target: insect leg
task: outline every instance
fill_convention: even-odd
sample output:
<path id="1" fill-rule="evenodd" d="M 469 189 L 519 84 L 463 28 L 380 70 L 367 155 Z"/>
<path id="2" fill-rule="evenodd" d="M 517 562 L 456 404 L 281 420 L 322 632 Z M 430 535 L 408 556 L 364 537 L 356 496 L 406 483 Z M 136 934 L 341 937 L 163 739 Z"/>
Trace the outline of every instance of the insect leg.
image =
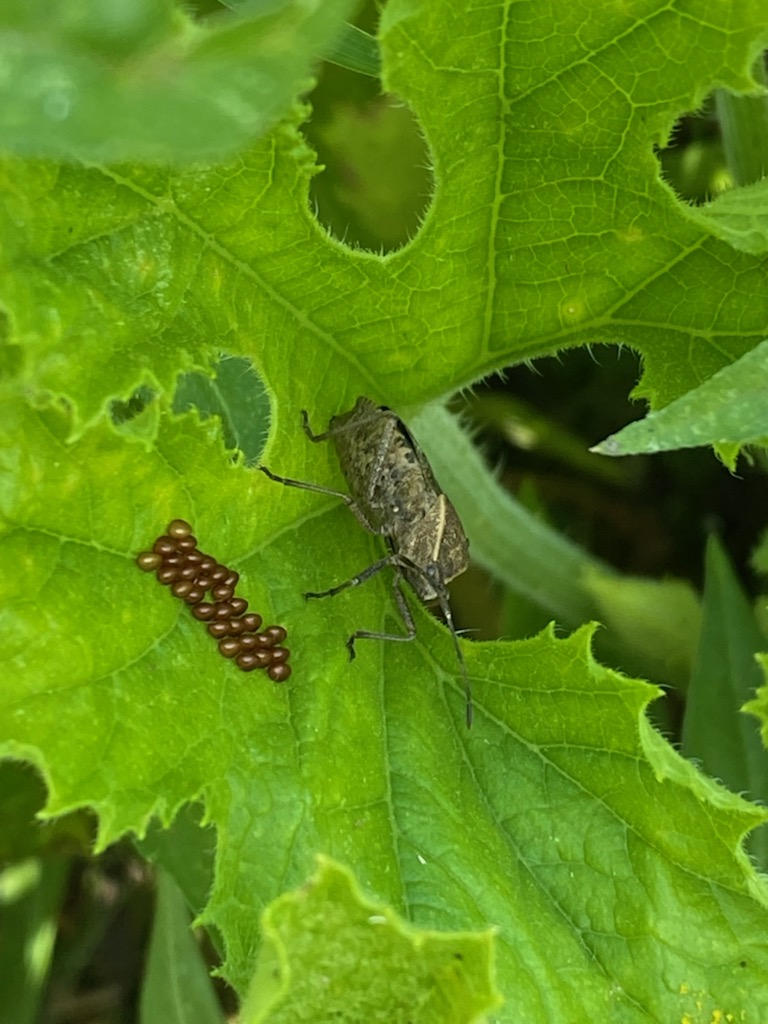
<path id="1" fill-rule="evenodd" d="M 336 432 L 330 429 L 322 433 L 316 434 L 310 429 L 307 410 L 301 410 L 302 421 L 304 432 L 311 441 L 316 443 L 327 440 L 333 437 Z"/>
<path id="2" fill-rule="evenodd" d="M 391 634 L 362 630 L 357 631 L 348 639 L 347 644 L 350 654 L 350 659 L 354 659 L 355 655 L 354 643 L 359 638 L 390 640 L 404 642 L 412 640 L 416 634 L 416 630 L 410 611 L 400 588 L 400 583 L 403 578 L 398 565 L 399 558 L 398 554 L 391 554 L 373 564 L 355 576 L 332 588 L 323 592 L 308 592 L 304 594 L 305 599 L 310 599 L 334 596 L 343 591 L 361 584 L 386 567 L 395 566 L 397 570 L 393 578 L 393 588 L 395 599 L 408 631 L 407 635 Z"/>
<path id="3" fill-rule="evenodd" d="M 416 635 L 416 628 L 410 610 L 400 587 L 403 577 L 398 568 L 393 577 L 393 591 L 395 599 L 407 630 L 406 635 L 379 632 L 363 630 L 358 630 L 349 637 L 346 644 L 350 654 L 350 661 L 356 657 L 355 642 L 359 639 L 371 639 L 401 642 L 408 642 L 414 639 Z"/>
<path id="4" fill-rule="evenodd" d="M 343 501 L 365 529 L 372 533 L 378 532 L 365 515 L 359 505 L 348 494 L 310 482 L 287 478 L 275 474 L 264 465 L 256 467 L 270 479 L 281 484 L 335 497 Z"/>
<path id="5" fill-rule="evenodd" d="M 265 474 L 270 479 L 281 484 L 324 494 L 341 499 L 350 507 L 356 506 L 352 498 L 348 495 L 342 492 L 313 483 L 283 477 L 275 474 L 264 465 L 259 465 L 257 468 Z"/>
<path id="6" fill-rule="evenodd" d="M 322 592 L 308 592 L 304 594 L 305 599 L 318 598 L 330 596 L 334 596 L 347 589 L 361 584 L 386 567 L 395 564 L 397 556 L 393 555 L 388 555 L 346 581 L 334 587 Z"/>

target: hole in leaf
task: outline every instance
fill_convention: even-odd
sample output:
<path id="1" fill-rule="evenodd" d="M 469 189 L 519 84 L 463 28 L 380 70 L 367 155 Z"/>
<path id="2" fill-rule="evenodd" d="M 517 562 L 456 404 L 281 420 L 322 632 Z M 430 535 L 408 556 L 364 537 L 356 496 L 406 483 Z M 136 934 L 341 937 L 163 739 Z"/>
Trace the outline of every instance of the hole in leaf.
<path id="1" fill-rule="evenodd" d="M 427 211 L 434 188 L 430 154 L 424 137 L 412 112 L 397 97 L 381 94 L 378 80 L 326 63 L 310 98 L 313 114 L 302 130 L 318 156 L 318 161 L 324 169 L 310 181 L 310 196 L 318 219 L 330 234 L 346 245 L 384 253 L 400 248 L 416 235 Z"/>
<path id="2" fill-rule="evenodd" d="M 684 116 L 678 121 L 670 135 L 670 143 L 658 153 L 663 175 L 679 196 L 697 205 L 708 202 L 731 188 L 750 185 L 763 180 L 768 170 L 768 102 L 763 94 L 744 95 L 720 87 L 709 95 L 699 111 Z M 768 54 L 763 53 L 756 62 L 751 73 L 757 88 L 768 85 Z"/>
<path id="3" fill-rule="evenodd" d="M 269 396 L 262 381 L 255 371 L 251 362 L 245 358 L 223 355 L 216 365 L 214 377 L 195 372 L 180 374 L 173 402 L 173 411 L 179 414 L 195 407 L 203 420 L 216 415 L 220 420 L 225 447 L 242 451 L 247 466 L 258 462 L 269 432 L 270 410 Z"/>
<path id="4" fill-rule="evenodd" d="M 110 403 L 110 415 L 115 425 L 120 426 L 129 423 L 144 412 L 156 396 L 154 390 L 142 384 L 126 401 L 120 400 L 115 400 Z"/>
<path id="5" fill-rule="evenodd" d="M 657 155 L 663 176 L 680 198 L 697 205 L 704 204 L 733 184 L 729 173 L 713 96 L 709 96 L 700 111 L 682 116 L 674 126 L 667 146 L 658 150 Z"/>
<path id="6" fill-rule="evenodd" d="M 768 237 L 764 214 L 768 192 L 765 175 L 768 170 L 768 103 L 764 95 L 739 95 L 720 87 L 707 99 L 700 113 L 682 118 L 672 134 L 672 143 L 658 154 L 663 175 L 681 199 L 691 204 L 686 211 L 688 219 L 698 221 L 704 229 L 738 250 L 762 257 L 768 249 Z M 764 57 L 754 68 L 754 80 L 765 85 L 768 81 Z"/>
<path id="7" fill-rule="evenodd" d="M 142 385 L 126 400 L 115 400 L 110 403 L 109 413 L 115 427 L 126 437 L 131 437 L 146 444 L 153 444 L 156 438 L 161 411 L 160 404 L 154 400 L 157 396 L 154 390 L 148 386 Z"/>

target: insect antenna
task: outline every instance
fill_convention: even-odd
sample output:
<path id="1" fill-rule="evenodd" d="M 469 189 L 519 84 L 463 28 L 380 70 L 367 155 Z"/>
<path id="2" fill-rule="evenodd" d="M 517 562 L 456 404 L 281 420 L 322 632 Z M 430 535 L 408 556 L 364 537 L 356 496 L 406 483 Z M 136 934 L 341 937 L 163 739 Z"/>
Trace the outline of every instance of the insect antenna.
<path id="1" fill-rule="evenodd" d="M 472 690 L 465 661 L 458 641 L 458 637 L 447 596 L 445 593 L 438 592 L 437 599 L 447 625 L 451 634 L 457 658 L 460 664 L 464 682 L 466 703 L 466 723 L 468 728 L 472 727 L 474 712 Z"/>

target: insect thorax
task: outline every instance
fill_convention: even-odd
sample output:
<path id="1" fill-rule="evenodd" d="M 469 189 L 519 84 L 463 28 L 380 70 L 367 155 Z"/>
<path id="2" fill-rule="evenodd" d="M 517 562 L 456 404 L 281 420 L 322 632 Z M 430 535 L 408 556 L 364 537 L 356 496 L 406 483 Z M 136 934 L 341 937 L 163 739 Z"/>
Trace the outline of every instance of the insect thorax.
<path id="1" fill-rule="evenodd" d="M 429 513 L 436 499 L 441 493 L 428 464 L 403 424 L 392 411 L 377 406 L 368 399 L 359 398 L 353 410 L 332 420 L 332 430 L 341 468 L 348 483 L 351 495 L 365 513 L 371 525 L 380 534 L 394 537 L 404 532 L 399 528 L 422 521 Z"/>

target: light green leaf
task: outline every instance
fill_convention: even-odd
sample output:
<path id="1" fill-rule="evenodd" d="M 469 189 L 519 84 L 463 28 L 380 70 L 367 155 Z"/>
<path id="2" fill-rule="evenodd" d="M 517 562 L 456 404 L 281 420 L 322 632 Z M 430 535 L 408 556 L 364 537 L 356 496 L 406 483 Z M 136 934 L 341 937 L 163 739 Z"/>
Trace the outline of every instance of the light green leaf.
<path id="1" fill-rule="evenodd" d="M 764 180 L 746 186 L 727 190 L 710 203 L 702 207 L 691 207 L 690 215 L 718 237 L 724 240 L 735 249 L 759 256 L 763 255 L 768 249 L 768 181 Z"/>
<path id="2" fill-rule="evenodd" d="M 429 6 L 418 18 L 395 2 L 386 7 L 383 39 L 390 85 L 411 101 L 431 144 L 438 178 L 434 199 L 418 239 L 386 260 L 334 246 L 313 219 L 305 196 L 312 163 L 292 127 L 283 127 L 232 165 L 173 175 L 161 170 L 8 166 L 0 184 L 6 197 L 3 239 L 13 262 L 4 273 L 4 298 L 14 320 L 12 342 L 24 344 L 35 387 L 66 393 L 86 423 L 99 411 L 105 394 L 127 398 L 136 382 L 169 387 L 171 374 L 212 353 L 215 343 L 233 355 L 249 355 L 256 347 L 269 385 L 283 398 L 278 378 L 286 362 L 267 359 L 275 337 L 299 340 L 302 365 L 312 365 L 325 382 L 319 418 L 349 407 L 359 392 L 385 398 L 396 407 L 413 406 L 504 365 L 575 344 L 622 341 L 644 354 L 643 394 L 664 405 L 764 340 L 768 307 L 759 260 L 705 234 L 659 180 L 652 147 L 678 111 L 696 106 L 711 79 L 746 88 L 745 66 L 752 38 L 768 19 L 758 0 L 739 0 L 722 26 L 714 15 L 696 26 L 661 5 L 653 26 L 617 8 L 607 20 L 558 0 L 537 7 L 536 21 L 511 35 L 504 68 L 492 38 L 466 30 L 458 9 Z M 86 369 L 74 375 L 57 355 L 63 338 L 72 340 Z M 668 46 L 677 54 L 667 77 L 636 75 L 634 69 L 666 62 Z M 323 286 L 308 292 L 306 285 L 322 266 Z M 505 137 L 515 140 L 510 156 L 499 159 Z M 506 91 L 503 118 L 499 110 L 499 75 Z M 542 49 L 554 36 L 559 40 L 557 56 Z M 484 70 L 482 74 L 463 74 L 462 61 Z M 345 372 L 328 369 L 337 355 Z M 303 396 L 292 390 L 294 413 Z"/>
<path id="3" fill-rule="evenodd" d="M 319 858 L 318 870 L 307 885 L 274 901 L 263 914 L 264 941 L 256 974 L 242 1013 L 243 1024 L 290 1022 L 305 1017 L 310 1006 L 313 1020 L 367 1021 L 371 1024 L 469 1024 L 501 1003 L 492 978 L 493 934 L 446 934 L 414 929 L 398 918 L 388 907 L 366 901 L 350 873 L 326 858 Z M 358 970 L 359 963 L 368 965 L 365 971 Z"/>
<path id="4" fill-rule="evenodd" d="M 79 3 L 50 4 L 49 0 L 12 0 L 0 8 L 0 148 L 27 155 L 102 161 L 129 159 L 178 160 L 219 159 L 269 130 L 288 111 L 306 85 L 311 63 L 332 44 L 354 4 L 347 0 L 291 0 L 250 5 L 243 18 L 225 14 L 197 24 L 172 0 L 83 0 Z"/>
<path id="5" fill-rule="evenodd" d="M 640 662 L 655 680 L 685 688 L 689 680 L 701 623 L 701 609 L 699 599 L 690 583 L 680 580 L 659 580 L 627 577 L 606 573 L 591 567 L 586 570 L 583 583 L 586 589 L 593 594 L 599 608 L 599 616 L 609 632 L 620 639 L 633 664 Z"/>
<path id="6" fill-rule="evenodd" d="M 729 366 L 719 371 L 703 384 L 659 411 L 650 413 L 642 420 L 632 423 L 592 448 L 594 452 L 615 456 L 654 452 L 706 445 L 741 444 L 768 440 L 768 342 L 763 340 L 757 347 Z"/>
<path id="7" fill-rule="evenodd" d="M 324 54 L 326 60 L 348 69 L 353 70 L 371 77 L 378 77 L 381 72 L 381 64 L 378 44 L 375 38 L 353 25 L 346 24 Z"/>

